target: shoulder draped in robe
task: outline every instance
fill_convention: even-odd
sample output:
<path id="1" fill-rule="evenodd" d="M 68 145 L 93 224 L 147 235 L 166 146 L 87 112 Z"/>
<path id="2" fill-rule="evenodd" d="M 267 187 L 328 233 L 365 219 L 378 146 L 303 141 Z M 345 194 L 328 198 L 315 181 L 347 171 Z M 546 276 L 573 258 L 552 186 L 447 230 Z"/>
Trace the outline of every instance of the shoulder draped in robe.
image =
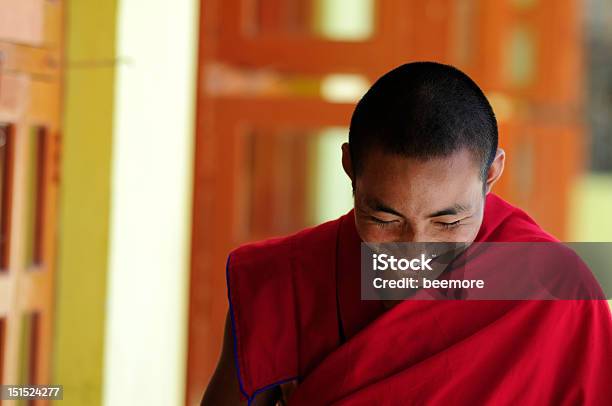
<path id="1" fill-rule="evenodd" d="M 477 404 L 566 405 L 612 405 L 612 320 L 607 302 L 603 300 L 498 300 L 476 301 L 454 300 L 429 301 L 405 300 L 387 311 L 380 301 L 360 301 L 360 243 L 352 211 L 338 219 L 290 236 L 244 245 L 233 251 L 228 258 L 227 277 L 236 366 L 242 395 L 250 401 L 259 393 L 282 383 L 297 380 L 300 384 L 289 400 L 289 405 L 473 405 Z M 488 194 L 483 221 L 476 242 L 552 242 L 556 239 L 545 232 L 523 211 L 512 206 L 493 194 Z"/>

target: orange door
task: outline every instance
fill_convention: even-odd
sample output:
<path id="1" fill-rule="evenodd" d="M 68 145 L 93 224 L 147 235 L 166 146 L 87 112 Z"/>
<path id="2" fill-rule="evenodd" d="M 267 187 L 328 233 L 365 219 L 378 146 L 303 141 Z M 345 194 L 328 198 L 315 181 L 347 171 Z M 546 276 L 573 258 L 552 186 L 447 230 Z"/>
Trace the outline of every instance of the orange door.
<path id="1" fill-rule="evenodd" d="M 352 101 L 324 98 L 325 84 L 335 79 L 329 74 L 341 74 L 366 83 L 392 65 L 391 59 L 395 26 L 389 0 L 372 1 L 375 16 L 368 23 L 371 29 L 348 38 L 331 38 L 325 27 L 317 27 L 315 0 L 283 1 L 203 0 L 202 5 L 200 76 L 198 94 L 197 139 L 189 336 L 187 404 L 192 405 L 198 402 L 216 364 L 227 305 L 224 267 L 229 249 L 242 242 L 290 232 L 313 222 L 313 217 L 308 198 L 312 186 L 308 178 L 317 155 L 317 147 L 328 129 L 346 128 L 352 109 Z"/>
<path id="2" fill-rule="evenodd" d="M 0 381 L 4 384 L 50 384 L 51 338 L 55 268 L 56 221 L 61 83 L 60 79 L 62 10 L 62 2 L 58 0 L 0 0 Z"/>
<path id="3" fill-rule="evenodd" d="M 337 135 L 345 135 L 357 96 L 350 92 L 372 83 L 381 74 L 399 64 L 417 60 L 432 60 L 455 65 L 472 76 L 490 97 L 499 116 L 502 145 L 509 151 L 508 170 L 496 192 L 534 213 L 539 223 L 563 238 L 569 186 L 579 163 L 580 130 L 577 116 L 571 114 L 579 104 L 579 2 L 522 2 L 431 0 L 202 0 L 199 70 L 190 302 L 187 404 L 197 403 L 217 361 L 226 309 L 225 264 L 229 250 L 243 242 L 288 233 L 323 219 L 317 201 L 343 198 L 336 189 L 324 196 L 318 185 L 330 182 L 329 166 L 320 164 L 329 146 L 335 170 L 341 166 Z M 552 53 L 547 45 L 562 35 L 564 46 L 563 52 Z M 554 112 L 561 112 L 567 121 L 556 122 Z M 547 17 L 554 3 L 555 19 Z M 345 9 L 333 8 L 343 2 Z"/>

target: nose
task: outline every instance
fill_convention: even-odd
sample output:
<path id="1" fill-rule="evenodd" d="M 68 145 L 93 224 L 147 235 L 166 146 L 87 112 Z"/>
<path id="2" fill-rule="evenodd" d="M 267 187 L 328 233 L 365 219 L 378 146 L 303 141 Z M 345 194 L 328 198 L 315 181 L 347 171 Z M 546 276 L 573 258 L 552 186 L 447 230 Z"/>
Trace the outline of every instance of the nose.
<path id="1" fill-rule="evenodd" d="M 427 238 L 425 234 L 421 229 L 420 231 L 417 227 L 411 226 L 406 226 L 402 233 L 398 236 L 398 240 L 394 241 L 397 242 L 415 243 L 424 242 L 428 242 Z"/>

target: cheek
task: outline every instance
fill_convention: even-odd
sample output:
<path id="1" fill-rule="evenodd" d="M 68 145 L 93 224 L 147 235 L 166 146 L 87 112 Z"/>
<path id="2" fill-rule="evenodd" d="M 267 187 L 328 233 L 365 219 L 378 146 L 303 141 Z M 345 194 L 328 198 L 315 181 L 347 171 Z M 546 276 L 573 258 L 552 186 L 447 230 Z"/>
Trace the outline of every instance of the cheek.
<path id="1" fill-rule="evenodd" d="M 472 222 L 474 223 L 467 224 L 457 233 L 457 237 L 456 242 L 473 242 L 475 239 L 480 229 L 482 222 L 482 213 L 480 213 L 476 221 Z"/>
<path id="2" fill-rule="evenodd" d="M 453 242 L 473 242 L 475 238 L 478 233 L 480 227 L 479 224 L 475 225 L 469 225 L 463 226 L 463 229 L 458 232 Z"/>

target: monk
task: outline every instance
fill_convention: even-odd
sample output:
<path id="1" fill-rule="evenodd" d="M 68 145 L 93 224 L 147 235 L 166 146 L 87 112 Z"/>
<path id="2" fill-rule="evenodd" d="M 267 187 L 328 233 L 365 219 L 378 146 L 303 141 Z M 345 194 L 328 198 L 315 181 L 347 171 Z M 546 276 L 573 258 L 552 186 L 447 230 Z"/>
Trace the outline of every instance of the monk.
<path id="1" fill-rule="evenodd" d="M 483 92 L 466 74 L 451 66 L 426 61 L 401 65 L 379 78 L 358 103 L 351 119 L 348 143 L 342 145 L 342 165 L 354 189 L 354 209 L 338 219 L 288 236 L 240 246 L 228 256 L 227 271 L 229 306 L 224 342 L 218 366 L 202 400 L 203 405 L 423 405 L 612 405 L 612 318 L 605 300 L 383 300 L 360 300 L 360 242 L 553 242 L 558 240 L 541 229 L 527 214 L 490 192 L 504 171 L 505 153 L 498 146 L 498 131 L 495 115 Z"/>

